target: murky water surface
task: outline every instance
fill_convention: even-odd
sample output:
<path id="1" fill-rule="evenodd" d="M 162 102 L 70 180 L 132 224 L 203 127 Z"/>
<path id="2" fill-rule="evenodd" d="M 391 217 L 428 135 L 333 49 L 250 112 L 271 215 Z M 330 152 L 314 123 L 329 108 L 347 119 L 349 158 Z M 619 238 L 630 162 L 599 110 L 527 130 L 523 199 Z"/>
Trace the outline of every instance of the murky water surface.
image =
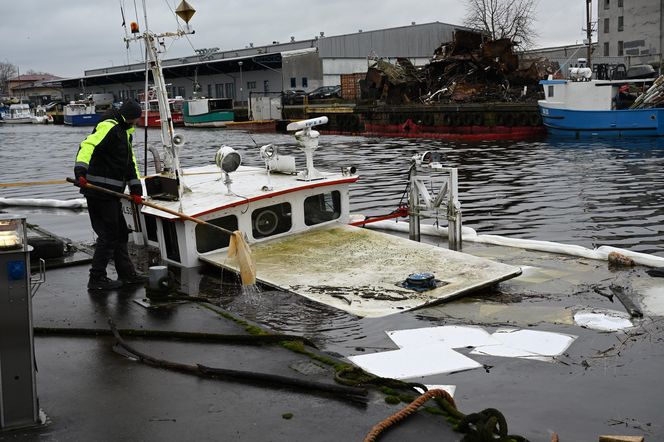
<path id="1" fill-rule="evenodd" d="M 610 245 L 664 256 L 662 222 L 664 215 L 664 140 L 648 139 L 588 141 L 488 142 L 469 143 L 428 140 L 393 139 L 333 136 L 323 136 L 316 157 L 317 167 L 330 169 L 355 165 L 362 177 L 352 190 L 352 211 L 369 215 L 384 214 L 394 209 L 404 196 L 410 157 L 415 153 L 429 150 L 443 153 L 446 165 L 459 168 L 459 182 L 464 224 L 480 232 L 582 245 L 588 247 Z M 73 163 L 78 144 L 91 129 L 60 126 L 0 125 L 0 163 L 2 167 L 0 183 L 61 179 L 72 174 Z M 245 132 L 222 130 L 179 129 L 188 140 L 182 152 L 182 164 L 187 166 L 213 162 L 215 152 L 224 143 L 241 151 L 244 165 L 262 165 L 256 145 L 271 143 L 278 145 L 281 152 L 295 154 L 300 168 L 303 164 L 303 155 L 295 151 L 293 136 L 278 134 L 249 134 Z M 70 186 L 35 186 L 14 188 L 0 188 L 2 195 L 7 197 L 76 198 L 78 193 Z M 159 131 L 149 130 L 149 143 L 159 146 Z M 142 143 L 145 131 L 138 129 L 136 137 L 140 143 L 139 162 L 143 162 Z"/>

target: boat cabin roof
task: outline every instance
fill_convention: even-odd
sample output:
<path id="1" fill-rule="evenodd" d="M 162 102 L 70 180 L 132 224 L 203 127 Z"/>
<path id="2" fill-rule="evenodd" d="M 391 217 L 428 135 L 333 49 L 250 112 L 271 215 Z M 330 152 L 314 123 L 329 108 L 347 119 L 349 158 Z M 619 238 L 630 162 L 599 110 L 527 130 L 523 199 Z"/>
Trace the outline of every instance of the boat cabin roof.
<path id="1" fill-rule="evenodd" d="M 350 176 L 339 173 L 334 173 L 319 171 L 324 178 L 312 181 L 298 181 L 296 175 L 271 172 L 268 180 L 267 172 L 264 168 L 241 166 L 229 175 L 232 181 L 230 186 L 232 193 L 229 193 L 219 168 L 215 165 L 200 166 L 183 170 L 183 182 L 190 191 L 184 192 L 180 201 L 158 201 L 159 205 L 185 214 L 194 217 L 200 217 L 207 214 L 251 203 L 257 201 L 291 193 L 296 193 L 308 189 L 330 187 L 354 183 L 359 179 L 357 175 Z M 164 218 L 173 219 L 178 217 L 156 209 L 144 206 L 141 212 Z"/>
<path id="2" fill-rule="evenodd" d="M 581 81 L 577 81 L 566 79 L 548 79 L 540 80 L 538 84 L 542 85 L 564 84 L 571 83 L 583 83 L 592 84 L 596 86 L 619 86 L 625 84 L 637 84 L 652 83 L 656 80 L 652 78 L 646 79 L 632 79 L 610 80 L 594 80 L 586 82 Z"/>

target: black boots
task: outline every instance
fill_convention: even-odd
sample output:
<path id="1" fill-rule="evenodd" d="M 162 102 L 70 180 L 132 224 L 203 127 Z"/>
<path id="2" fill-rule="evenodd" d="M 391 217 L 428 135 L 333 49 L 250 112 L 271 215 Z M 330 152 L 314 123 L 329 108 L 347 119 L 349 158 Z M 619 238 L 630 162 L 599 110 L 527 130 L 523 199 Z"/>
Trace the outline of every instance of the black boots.
<path id="1" fill-rule="evenodd" d="M 140 273 L 135 272 L 127 276 L 120 276 L 119 279 L 122 283 L 126 285 L 135 284 L 143 284 L 147 282 L 149 278 L 145 275 Z"/>
<path id="2" fill-rule="evenodd" d="M 121 280 L 112 280 L 106 276 L 100 277 L 95 277 L 91 276 L 87 286 L 88 290 L 101 291 L 106 291 L 115 290 L 121 288 L 123 284 Z"/>

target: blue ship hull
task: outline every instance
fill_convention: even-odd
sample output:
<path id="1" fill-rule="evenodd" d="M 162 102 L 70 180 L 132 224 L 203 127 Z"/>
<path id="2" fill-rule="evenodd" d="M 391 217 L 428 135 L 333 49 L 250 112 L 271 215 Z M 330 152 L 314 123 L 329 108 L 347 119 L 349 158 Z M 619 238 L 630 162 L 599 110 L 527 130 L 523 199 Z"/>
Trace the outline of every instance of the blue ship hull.
<path id="1" fill-rule="evenodd" d="M 558 109 L 539 106 L 543 122 L 550 134 L 570 137 L 621 137 L 644 136 L 664 136 L 664 109 L 653 108 L 649 109 L 603 110 L 592 111 L 586 110 L 579 111 L 564 109 Z"/>
<path id="2" fill-rule="evenodd" d="M 100 120 L 99 114 L 82 114 L 80 115 L 64 115 L 64 124 L 75 126 L 87 126 L 96 125 Z"/>

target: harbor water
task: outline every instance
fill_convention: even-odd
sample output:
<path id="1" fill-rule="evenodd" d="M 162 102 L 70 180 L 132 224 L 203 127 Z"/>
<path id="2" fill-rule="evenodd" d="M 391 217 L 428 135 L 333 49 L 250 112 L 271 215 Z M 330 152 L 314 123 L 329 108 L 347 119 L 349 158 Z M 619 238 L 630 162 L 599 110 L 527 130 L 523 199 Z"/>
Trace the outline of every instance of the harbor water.
<path id="1" fill-rule="evenodd" d="M 664 139 L 642 138 L 587 141 L 545 139 L 540 141 L 471 143 L 435 140 L 372 138 L 323 135 L 315 159 L 317 167 L 325 170 L 355 165 L 361 178 L 351 192 L 352 212 L 367 215 L 380 215 L 388 213 L 404 202 L 410 156 L 427 150 L 442 153 L 444 165 L 459 168 L 459 190 L 464 224 L 479 232 L 529 239 L 545 240 L 591 247 L 607 245 L 663 256 L 664 232 L 662 221 L 664 217 Z M 3 166 L 0 183 L 60 180 L 72 175 L 73 163 L 79 143 L 92 129 L 85 127 L 26 125 L 0 125 L 0 162 Z M 257 146 L 270 143 L 277 145 L 280 153 L 295 155 L 299 167 L 303 166 L 303 155 L 295 149 L 293 136 L 286 134 L 252 134 L 239 131 L 180 128 L 186 139 L 181 155 L 182 166 L 212 164 L 218 147 L 225 144 L 241 151 L 244 165 L 262 165 Z M 67 199 L 80 197 L 74 187 L 65 185 L 0 188 L 3 198 L 44 198 Z M 143 149 L 144 129 L 136 129 L 137 158 L 143 173 Z M 149 144 L 160 147 L 159 132 L 150 128 L 148 135 Z M 154 171 L 150 158 L 148 172 Z"/>

